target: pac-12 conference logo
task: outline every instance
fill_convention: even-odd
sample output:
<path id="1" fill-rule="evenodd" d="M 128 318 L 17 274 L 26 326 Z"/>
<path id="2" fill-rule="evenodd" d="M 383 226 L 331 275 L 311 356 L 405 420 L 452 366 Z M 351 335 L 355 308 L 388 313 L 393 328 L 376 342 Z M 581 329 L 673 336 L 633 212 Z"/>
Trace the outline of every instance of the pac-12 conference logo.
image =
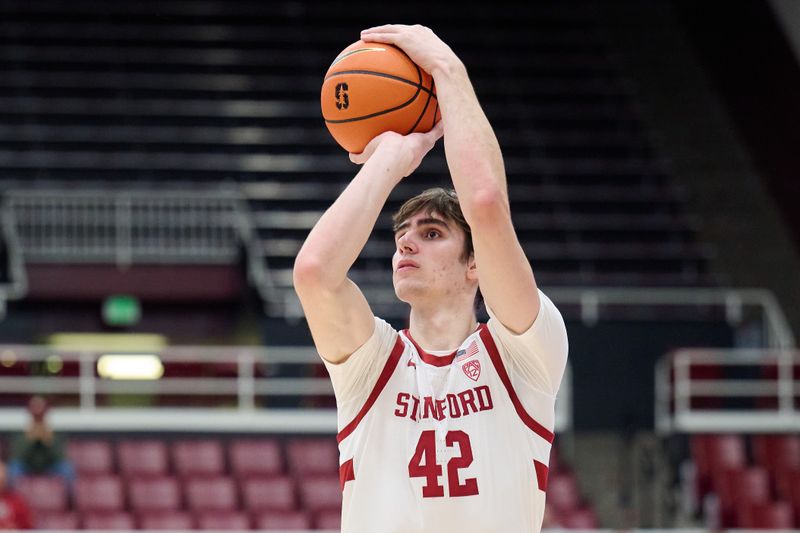
<path id="1" fill-rule="evenodd" d="M 477 381 L 479 377 L 481 372 L 481 368 L 479 360 L 473 360 L 469 361 L 462 365 L 462 369 L 467 377 L 474 381 Z"/>
<path id="2" fill-rule="evenodd" d="M 343 82 L 344 83 L 338 83 L 335 88 L 335 95 L 336 103 L 335 101 L 336 108 L 340 110 L 344 110 L 349 107 L 349 103 L 348 84 Z"/>

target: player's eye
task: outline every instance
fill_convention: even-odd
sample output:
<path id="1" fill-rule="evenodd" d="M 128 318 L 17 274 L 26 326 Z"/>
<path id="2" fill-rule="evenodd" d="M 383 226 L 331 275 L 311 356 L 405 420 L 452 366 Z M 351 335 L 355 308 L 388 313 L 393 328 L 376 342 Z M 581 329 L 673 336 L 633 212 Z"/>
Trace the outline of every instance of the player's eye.
<path id="1" fill-rule="evenodd" d="M 440 233 L 436 230 L 430 230 L 425 233 L 425 237 L 429 239 L 434 239 L 440 236 Z"/>

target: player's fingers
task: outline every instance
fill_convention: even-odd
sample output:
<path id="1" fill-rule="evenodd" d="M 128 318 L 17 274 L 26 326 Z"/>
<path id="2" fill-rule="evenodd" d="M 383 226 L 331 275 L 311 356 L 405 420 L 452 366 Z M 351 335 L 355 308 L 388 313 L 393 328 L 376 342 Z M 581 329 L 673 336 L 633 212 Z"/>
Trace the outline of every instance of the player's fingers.
<path id="1" fill-rule="evenodd" d="M 349 153 L 349 157 L 352 163 L 357 164 L 359 165 L 364 163 L 367 159 L 363 151 L 360 153 Z"/>
<path id="2" fill-rule="evenodd" d="M 361 33 L 362 35 L 366 33 L 391 33 L 400 31 L 402 28 L 407 27 L 404 25 L 388 24 L 386 25 L 376 26 L 362 30 Z"/>
<path id="3" fill-rule="evenodd" d="M 401 36 L 400 34 L 396 33 L 386 33 L 374 32 L 376 33 L 361 34 L 361 40 L 365 42 L 376 42 L 390 44 L 396 44 Z"/>

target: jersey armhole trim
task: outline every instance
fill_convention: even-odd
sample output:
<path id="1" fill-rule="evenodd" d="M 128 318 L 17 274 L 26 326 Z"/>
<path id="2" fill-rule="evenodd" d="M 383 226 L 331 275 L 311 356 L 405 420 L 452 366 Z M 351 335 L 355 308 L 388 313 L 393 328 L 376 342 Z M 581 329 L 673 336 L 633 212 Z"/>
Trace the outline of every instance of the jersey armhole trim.
<path id="1" fill-rule="evenodd" d="M 486 324 L 482 324 L 480 330 L 480 336 L 489 354 L 490 358 L 501 381 L 505 387 L 516 412 L 524 424 L 536 434 L 552 445 L 554 438 L 554 433 L 535 420 L 525 409 L 515 391 L 493 338 Z"/>
<path id="2" fill-rule="evenodd" d="M 345 486 L 346 482 L 355 480 L 354 468 L 353 463 L 352 457 L 340 465 L 339 471 L 339 475 L 341 490 L 344 491 Z"/>
<path id="3" fill-rule="evenodd" d="M 372 406 L 376 401 L 392 375 L 396 367 L 405 348 L 405 345 L 399 335 L 397 336 L 394 347 L 379 376 L 377 381 L 365 403 L 360 410 L 354 419 L 343 428 L 337 435 L 337 443 L 341 443 L 346 438 L 353 432 Z"/>
<path id="4" fill-rule="evenodd" d="M 541 462 L 534 459 L 533 461 L 536 475 L 538 488 L 543 492 L 547 492 L 547 487 L 548 473 L 549 469 L 548 466 Z"/>

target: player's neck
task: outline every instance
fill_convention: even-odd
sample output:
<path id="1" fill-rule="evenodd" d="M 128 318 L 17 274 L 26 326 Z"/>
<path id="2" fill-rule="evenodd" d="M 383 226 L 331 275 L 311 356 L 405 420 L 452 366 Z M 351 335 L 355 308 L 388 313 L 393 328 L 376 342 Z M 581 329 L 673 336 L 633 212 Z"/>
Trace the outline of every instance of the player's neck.
<path id="1" fill-rule="evenodd" d="M 411 311 L 409 323 L 409 331 L 416 342 L 424 349 L 428 351 L 445 351 L 457 349 L 466 338 L 475 331 L 477 324 L 475 313 L 471 306 L 462 306 L 458 308 L 436 308 L 414 307 Z"/>

